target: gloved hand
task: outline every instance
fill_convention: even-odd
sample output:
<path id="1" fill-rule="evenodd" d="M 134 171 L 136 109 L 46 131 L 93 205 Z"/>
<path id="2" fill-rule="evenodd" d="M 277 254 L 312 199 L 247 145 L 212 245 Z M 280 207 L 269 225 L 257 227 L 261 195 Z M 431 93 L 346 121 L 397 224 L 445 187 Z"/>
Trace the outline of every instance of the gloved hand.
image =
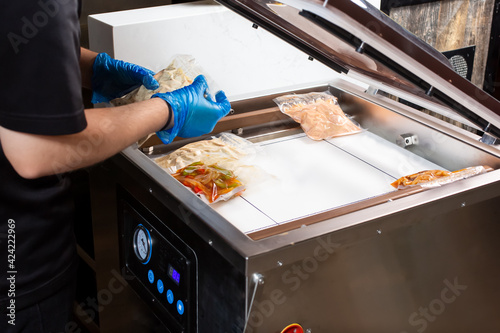
<path id="1" fill-rule="evenodd" d="M 166 144 L 171 143 L 176 136 L 187 138 L 199 136 L 205 134 L 210 133 L 220 119 L 229 113 L 231 107 L 229 102 L 223 91 L 219 91 L 216 95 L 216 101 L 214 102 L 208 92 L 208 85 L 204 76 L 200 75 L 194 79 L 192 84 L 171 92 L 154 94 L 152 98 L 161 98 L 169 104 L 173 113 L 174 121 L 173 127 L 167 130 L 157 132 L 158 137 Z"/>
<path id="2" fill-rule="evenodd" d="M 148 89 L 154 90 L 158 88 L 159 84 L 154 77 L 154 72 L 137 65 L 119 60 L 115 60 L 105 53 L 99 53 L 96 58 L 93 65 L 93 74 L 91 80 L 93 93 L 91 103 L 107 102 L 111 100 L 122 96 L 143 84 Z"/>

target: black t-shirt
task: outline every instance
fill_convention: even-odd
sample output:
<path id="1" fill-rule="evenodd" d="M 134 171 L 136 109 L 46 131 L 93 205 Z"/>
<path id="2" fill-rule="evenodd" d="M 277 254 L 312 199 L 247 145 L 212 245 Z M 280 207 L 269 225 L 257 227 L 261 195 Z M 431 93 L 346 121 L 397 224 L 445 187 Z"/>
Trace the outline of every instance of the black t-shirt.
<path id="1" fill-rule="evenodd" d="M 81 77 L 79 67 L 80 46 L 79 39 L 79 4 L 77 0 L 23 0 L 19 1 L 1 1 L 0 9 L 0 126 L 19 132 L 46 135 L 57 135 L 77 133 L 86 127 L 86 123 L 81 93 Z M 76 254 L 73 232 L 73 206 L 69 190 L 69 180 L 61 175 L 45 177 L 34 180 L 23 179 L 14 171 L 0 147 L 0 311 L 5 313 L 7 304 L 14 298 L 17 309 L 33 304 L 48 296 L 61 287 L 73 276 Z M 16 280 L 8 280 L 12 275 Z"/>

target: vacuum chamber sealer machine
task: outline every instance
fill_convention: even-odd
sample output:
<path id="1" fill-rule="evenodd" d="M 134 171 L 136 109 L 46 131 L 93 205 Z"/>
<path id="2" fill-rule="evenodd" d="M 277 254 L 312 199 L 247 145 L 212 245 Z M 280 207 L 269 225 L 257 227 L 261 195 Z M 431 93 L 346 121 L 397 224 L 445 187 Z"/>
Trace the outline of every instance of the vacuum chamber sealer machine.
<path id="1" fill-rule="evenodd" d="M 94 171 L 113 197 L 95 204 L 96 209 L 115 211 L 120 247 L 120 265 L 133 288 L 169 332 L 280 332 L 292 323 L 299 323 L 306 332 L 497 332 L 500 328 L 498 309 L 500 270 L 500 151 L 496 145 L 500 124 L 500 103 L 454 72 L 443 56 L 411 35 L 365 1 L 308 1 L 220 0 L 221 5 L 203 2 L 92 16 L 89 22 L 91 48 L 158 70 L 166 58 L 164 48 L 192 54 L 227 93 L 234 110 L 219 122 L 212 134 L 234 132 L 261 147 L 255 162 L 275 178 L 272 186 L 249 187 L 240 197 L 208 206 L 155 163 L 154 159 L 193 141 L 207 138 L 182 139 L 166 146 L 151 138 L 145 144 L 130 147 Z M 337 97 L 341 107 L 363 127 L 362 133 L 320 141 L 310 140 L 295 123 L 281 113 L 272 99 L 284 94 L 327 90 Z M 414 187 L 408 190 L 395 190 L 389 184 L 401 176 L 428 169 L 456 170 L 477 165 L 489 166 L 486 173 L 435 188 Z M 175 33 L 159 28 L 166 18 L 177 23 Z M 158 36 L 169 35 L 163 40 L 145 43 L 143 36 Z M 145 310 L 143 302 L 126 304 L 129 309 Z M 448 122 L 426 114 L 423 108 L 444 116 Z M 218 46 L 208 50 L 204 44 L 207 38 Z M 225 33 L 212 35 L 217 26 Z M 121 14 L 130 25 L 119 23 Z M 180 8 L 186 8 L 185 16 L 179 14 Z"/>

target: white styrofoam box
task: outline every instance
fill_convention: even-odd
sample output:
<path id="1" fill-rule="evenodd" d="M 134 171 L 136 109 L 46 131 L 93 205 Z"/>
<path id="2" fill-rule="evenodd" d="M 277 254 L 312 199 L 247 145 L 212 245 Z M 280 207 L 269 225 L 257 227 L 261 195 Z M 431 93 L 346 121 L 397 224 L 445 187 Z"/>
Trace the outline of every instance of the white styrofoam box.
<path id="1" fill-rule="evenodd" d="M 310 61 L 308 55 L 261 28 L 254 29 L 250 21 L 218 4 L 208 1 L 202 1 L 93 15 L 88 17 L 90 48 L 97 52 L 106 52 L 113 57 L 141 65 L 156 72 L 166 67 L 176 55 L 184 54 L 193 56 L 204 71 L 215 83 L 212 89 L 218 88 L 224 90 L 231 101 L 298 88 L 304 88 L 327 83 L 339 74 L 317 61 Z"/>

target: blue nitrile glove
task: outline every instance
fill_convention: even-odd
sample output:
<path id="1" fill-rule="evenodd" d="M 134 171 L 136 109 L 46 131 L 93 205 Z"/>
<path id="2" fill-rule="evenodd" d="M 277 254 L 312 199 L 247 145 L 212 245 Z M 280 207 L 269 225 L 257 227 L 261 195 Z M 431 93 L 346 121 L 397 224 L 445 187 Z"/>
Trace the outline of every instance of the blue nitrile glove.
<path id="1" fill-rule="evenodd" d="M 163 99 L 169 104 L 173 114 L 174 123 L 173 127 L 166 130 L 160 130 L 157 134 L 163 143 L 167 144 L 173 141 L 176 136 L 187 138 L 196 137 L 205 134 L 210 133 L 220 119 L 229 113 L 231 107 L 229 101 L 222 90 L 216 94 L 216 101 L 214 102 L 208 92 L 208 85 L 204 76 L 200 75 L 194 79 L 192 84 L 171 92 L 154 94 L 152 98 L 158 97 Z"/>
<path id="2" fill-rule="evenodd" d="M 99 53 L 96 58 L 93 65 L 93 74 L 91 80 L 93 93 L 91 103 L 109 102 L 111 100 L 122 96 L 143 84 L 148 89 L 153 90 L 158 88 L 159 84 L 154 77 L 154 72 L 137 65 L 119 60 L 115 60 L 105 53 Z"/>

